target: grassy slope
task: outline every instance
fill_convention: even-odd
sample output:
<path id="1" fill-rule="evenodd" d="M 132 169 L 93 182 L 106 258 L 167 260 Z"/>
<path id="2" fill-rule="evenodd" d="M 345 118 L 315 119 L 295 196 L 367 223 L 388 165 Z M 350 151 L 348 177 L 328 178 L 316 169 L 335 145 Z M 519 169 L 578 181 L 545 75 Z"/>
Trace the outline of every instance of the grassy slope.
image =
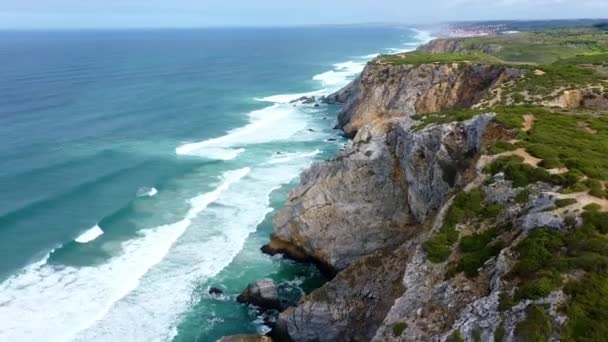
<path id="1" fill-rule="evenodd" d="M 418 51 L 401 54 L 380 56 L 374 63 L 394 65 L 415 65 L 431 63 L 466 63 L 510 65 L 527 71 L 524 77 L 504 87 L 502 104 L 528 104 L 551 100 L 566 90 L 581 88 L 595 88 L 598 93 L 608 93 L 604 86 L 608 87 L 608 30 L 590 29 L 568 29 L 537 32 L 530 32 L 490 37 L 480 37 L 460 39 L 462 53 L 433 53 Z M 541 76 L 537 73 L 542 70 Z"/>
<path id="2" fill-rule="evenodd" d="M 516 142 L 499 141 L 488 147 L 488 153 L 494 154 L 522 147 L 543 162 L 536 168 L 526 164 L 518 157 L 500 158 L 487 168 L 488 174 L 502 172 L 520 188 L 540 180 L 560 186 L 564 193 L 586 191 L 598 198 L 608 198 L 608 162 L 608 113 L 582 110 L 569 111 L 529 106 L 501 106 L 483 110 L 454 110 L 415 116 L 421 122 L 416 129 L 421 129 L 429 125 L 469 119 L 483 112 L 494 111 L 498 120 L 511 130 L 517 138 Z M 534 230 L 515 249 L 518 259 L 508 278 L 517 289 L 512 295 L 503 294 L 501 307 L 504 311 L 522 300 L 542 298 L 561 287 L 570 298 L 563 309 L 569 318 L 559 334 L 564 341 L 594 341 L 604 339 L 608 330 L 608 213 L 599 212 L 595 206 L 588 206 L 582 216 L 583 226 L 560 233 L 542 228 Z M 384 62 L 399 64 L 466 62 L 471 63 L 528 63 L 526 76 L 506 88 L 506 92 L 513 94 L 524 93 L 538 96 L 535 100 L 559 90 L 580 88 L 601 84 L 608 78 L 608 31 L 578 29 L 467 39 L 464 45 L 470 52 L 492 44 L 502 46 L 492 54 L 476 53 L 431 55 L 417 52 L 405 57 L 384 58 Z M 463 223 L 473 226 L 491 227 L 495 216 L 502 208 L 486 203 L 482 191 L 475 189 L 468 193 L 458 193 L 441 230 L 425 243 L 424 247 L 432 262 L 444 262 L 457 250 L 456 259 L 450 262 L 447 278 L 463 271 L 467 277 L 476 277 L 479 268 L 490 258 L 498 254 L 506 244 L 503 238 L 508 235 L 509 227 L 494 227 L 461 238 L 457 226 Z M 518 324 L 516 335 L 525 340 L 545 340 L 553 331 L 544 307 L 532 306 L 527 319 Z M 523 115 L 534 115 L 534 126 L 527 133 L 522 129 Z M 550 174 L 548 169 L 567 168 L 564 174 Z M 527 194 L 524 190 L 515 201 L 527 202 Z M 557 207 L 572 205 L 571 199 L 568 203 L 558 202 Z M 583 275 L 573 278 L 567 276 L 576 271 Z M 543 75 L 534 74 L 536 70 L 544 71 Z M 568 223 L 573 225 L 576 221 L 572 218 Z"/>

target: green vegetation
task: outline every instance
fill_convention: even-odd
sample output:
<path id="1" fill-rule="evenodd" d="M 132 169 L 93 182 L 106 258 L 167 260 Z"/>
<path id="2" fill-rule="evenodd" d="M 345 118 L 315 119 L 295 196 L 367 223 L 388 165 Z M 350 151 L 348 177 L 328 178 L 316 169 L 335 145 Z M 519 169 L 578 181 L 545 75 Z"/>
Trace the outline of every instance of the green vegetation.
<path id="1" fill-rule="evenodd" d="M 608 234 L 608 212 L 600 212 L 595 209 L 595 207 L 591 208 L 586 210 L 582 215 L 584 226 L 589 229 L 595 229 L 602 234 Z"/>
<path id="2" fill-rule="evenodd" d="M 499 311 L 503 312 L 510 309 L 510 308 L 516 304 L 517 304 L 512 297 L 512 296 L 505 292 L 501 292 L 499 296 L 499 305 L 498 307 Z"/>
<path id="3" fill-rule="evenodd" d="M 500 63 L 500 60 L 480 52 L 464 53 L 446 53 L 438 54 L 421 51 L 415 51 L 406 53 L 393 55 L 381 55 L 378 62 L 383 64 L 398 65 L 413 65 L 435 63 L 443 64 L 452 63 L 465 62 L 488 63 Z"/>
<path id="4" fill-rule="evenodd" d="M 487 166 L 485 170 L 487 173 L 494 174 L 501 172 L 505 173 L 505 178 L 512 181 L 515 187 L 524 187 L 531 183 L 540 182 L 554 183 L 561 184 L 561 177 L 556 175 L 551 175 L 544 169 L 540 168 L 536 168 L 530 165 L 523 163 L 523 158 L 516 156 L 510 156 L 508 157 L 501 157 L 491 164 Z"/>
<path id="5" fill-rule="evenodd" d="M 600 29 L 570 29 L 461 39 L 458 54 L 433 54 L 421 51 L 391 56 L 383 56 L 376 62 L 395 65 L 433 63 L 475 63 L 500 64 L 521 69 L 524 76 L 502 86 L 500 102 L 504 104 L 526 104 L 515 106 L 496 106 L 487 110 L 458 109 L 414 116 L 420 122 L 413 130 L 419 130 L 431 125 L 467 120 L 485 112 L 495 112 L 497 121 L 509 130 L 507 135 L 497 134 L 498 139 L 516 139 L 516 142 L 492 141 L 487 148 L 489 154 L 494 155 L 522 148 L 534 157 L 542 160 L 538 167 L 526 163 L 519 156 L 502 156 L 486 167 L 486 172 L 492 174 L 503 172 L 515 187 L 527 187 L 530 183 L 541 182 L 562 186 L 564 193 L 585 192 L 599 198 L 608 198 L 608 114 L 594 111 L 550 109 L 531 105 L 552 101 L 566 90 L 587 89 L 599 97 L 608 97 L 608 31 Z M 569 318 L 562 330 L 563 341 L 604 341 L 608 335 L 608 225 L 608 214 L 597 205 L 588 205 L 582 215 L 583 224 L 575 229 L 575 217 L 567 217 L 567 231 L 560 232 L 545 228 L 534 229 L 515 249 L 518 259 L 506 279 L 517 286 L 511 293 L 501 292 L 499 309 L 504 312 L 524 299 L 540 299 L 563 286 L 577 272 L 564 289 L 571 299 L 563 309 Z M 440 230 L 423 245 L 430 261 L 438 263 L 446 261 L 458 243 L 459 258 L 449 264 L 448 274 L 463 272 L 468 277 L 475 277 L 486 261 L 499 253 L 504 246 L 502 230 L 488 229 L 461 238 L 457 226 L 461 224 L 485 226 L 484 221 L 495 218 L 503 208 L 485 203 L 483 192 L 477 189 L 457 194 Z M 527 308 L 527 318 L 518 324 L 515 331 L 517 339 L 528 341 L 546 341 L 553 332 L 553 325 L 544 307 L 533 305 Z M 534 125 L 527 132 L 522 129 L 524 115 L 534 115 Z M 576 199 L 558 199 L 554 204 L 558 209 L 576 204 Z M 523 205 L 529 201 L 529 191 L 525 189 L 516 196 L 515 201 Z M 505 336 L 505 327 L 501 324 L 494 333 L 495 341 L 501 341 Z M 447 341 L 464 340 L 456 330 Z M 395 325 L 392 332 L 398 337 L 404 330 Z M 558 175 L 549 169 L 564 169 Z M 473 340 L 481 338 L 473 331 Z"/>
<path id="6" fill-rule="evenodd" d="M 466 192 L 461 192 L 456 195 L 452 204 L 444 220 L 444 223 L 439 232 L 423 244 L 423 246 L 428 255 L 429 260 L 436 263 L 445 261 L 451 253 L 451 247 L 459 240 L 459 234 L 455 227 L 459 224 L 474 219 L 482 220 L 495 218 L 502 209 L 502 206 L 486 203 L 484 201 L 484 194 L 479 188 Z M 479 262 L 485 257 L 488 251 L 484 249 L 483 251 L 471 251 L 471 258 Z M 474 263 L 471 259 L 471 268 Z M 490 250 L 493 254 L 493 249 Z"/>
<path id="7" fill-rule="evenodd" d="M 533 156 L 543 160 L 538 168 L 522 163 L 522 159 L 518 157 L 504 157 L 499 159 L 485 170 L 490 173 L 505 172 L 507 179 L 512 180 L 515 186 L 521 187 L 534 182 L 541 181 L 563 186 L 567 188 L 566 192 L 589 191 L 592 196 L 608 198 L 608 192 L 601 182 L 608 180 L 608 145 L 608 117 L 580 112 L 552 112 L 544 108 L 529 106 L 516 106 L 514 107 L 498 107 L 493 110 L 497 112 L 497 120 L 517 132 L 519 140 L 516 147 L 524 148 Z M 535 122 L 533 128 L 527 132 L 520 131 L 525 113 L 535 116 Z M 564 168 L 569 170 L 566 174 L 558 175 L 551 175 L 545 169 Z M 505 149 L 505 142 L 500 142 L 500 149 Z"/>
<path id="8" fill-rule="evenodd" d="M 584 342 L 601 341 L 605 340 L 608 335 L 608 278 L 607 274 L 599 275 L 592 274 L 585 277 L 581 280 L 570 284 L 566 286 L 565 291 L 572 299 L 565 309 L 569 319 L 563 330 L 562 335 L 564 341 L 579 341 Z"/>
<path id="9" fill-rule="evenodd" d="M 446 340 L 446 342 L 464 342 L 464 339 L 461 334 L 459 330 L 455 330 Z"/>
<path id="10" fill-rule="evenodd" d="M 502 141 L 498 141 L 492 145 L 488 147 L 488 153 L 489 155 L 493 155 L 500 154 L 500 153 L 512 151 L 518 148 L 518 144 L 512 144 L 508 142 Z"/>
<path id="11" fill-rule="evenodd" d="M 421 121 L 422 122 L 413 128 L 414 131 L 418 131 L 431 125 L 439 124 L 443 124 L 453 122 L 460 122 L 465 121 L 474 117 L 485 112 L 481 110 L 465 109 L 452 109 L 444 111 L 434 113 L 414 115 L 411 117 L 415 120 Z"/>
<path id="12" fill-rule="evenodd" d="M 521 285 L 512 297 L 505 294 L 501 295 L 501 310 L 505 310 L 521 300 L 543 298 L 562 285 L 563 275 L 574 270 L 580 270 L 604 276 L 608 271 L 608 239 L 605 235 L 608 231 L 608 213 L 593 211 L 586 211 L 583 215 L 583 226 L 565 233 L 561 233 L 545 228 L 537 228 L 523 241 L 516 248 L 519 257 L 509 276 L 520 280 Z"/>
<path id="13" fill-rule="evenodd" d="M 528 189 L 527 188 L 519 192 L 515 198 L 516 203 L 524 205 L 528 203 L 529 201 L 530 193 Z"/>
<path id="14" fill-rule="evenodd" d="M 495 241 L 498 234 L 495 228 L 481 233 L 475 234 L 461 238 L 460 249 L 463 254 L 458 265 L 457 271 L 463 271 L 467 277 L 472 278 L 478 276 L 478 269 L 484 265 L 486 261 L 493 257 L 498 255 L 505 246 L 505 243 L 501 240 Z"/>
<path id="15" fill-rule="evenodd" d="M 580 55 L 608 52 L 608 34 L 599 30 L 583 28 L 585 29 L 565 29 L 536 32 L 527 32 L 516 34 L 463 39 L 463 46 L 465 50 L 470 51 L 484 50 L 496 57 L 508 62 L 519 62 L 545 64 L 553 63 L 561 59 L 574 57 Z"/>
<path id="16" fill-rule="evenodd" d="M 575 199 L 567 198 L 565 199 L 560 199 L 556 200 L 555 205 L 558 208 L 563 208 L 577 203 L 577 200 Z"/>
<path id="17" fill-rule="evenodd" d="M 503 341 L 506 334 L 503 321 L 497 328 L 494 333 L 494 338 L 495 342 L 501 342 Z"/>
<path id="18" fill-rule="evenodd" d="M 512 270 L 512 274 L 522 279 L 526 279 L 522 283 L 523 285 L 516 291 L 514 301 L 517 302 L 522 299 L 536 299 L 544 297 L 550 293 L 561 285 L 561 280 L 555 264 L 560 259 L 555 257 L 560 251 L 564 244 L 560 234 L 548 229 L 541 228 L 534 231 L 516 249 L 519 254 L 519 258 L 517 263 Z"/>
<path id="19" fill-rule="evenodd" d="M 403 322 L 398 322 L 393 325 L 392 329 L 394 337 L 400 337 L 407 327 L 407 323 Z"/>
<path id="20" fill-rule="evenodd" d="M 562 62 L 560 63 L 540 66 L 527 72 L 526 76 L 506 88 L 508 93 L 513 94 L 511 98 L 517 103 L 525 102 L 525 98 L 523 94 L 536 97 L 537 100 L 549 95 L 560 89 L 573 89 L 591 85 L 601 84 L 602 78 L 598 75 L 592 69 Z M 543 72 L 537 75 L 538 70 Z"/>
<path id="21" fill-rule="evenodd" d="M 473 340 L 476 342 L 481 342 L 482 334 L 482 330 L 478 327 L 477 327 L 473 330 L 472 334 L 473 336 Z"/>
<path id="22" fill-rule="evenodd" d="M 550 318 L 545 312 L 544 308 L 534 305 L 528 306 L 526 319 L 521 322 L 516 326 L 515 333 L 516 337 L 520 340 L 530 342 L 546 342 L 553 332 L 553 326 Z"/>

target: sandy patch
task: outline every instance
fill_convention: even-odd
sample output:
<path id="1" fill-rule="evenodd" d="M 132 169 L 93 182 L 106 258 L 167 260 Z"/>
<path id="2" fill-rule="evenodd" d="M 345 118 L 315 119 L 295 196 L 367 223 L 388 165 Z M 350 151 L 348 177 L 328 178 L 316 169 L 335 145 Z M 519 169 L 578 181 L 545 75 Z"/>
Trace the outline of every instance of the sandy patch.
<path id="1" fill-rule="evenodd" d="M 537 158 L 531 155 L 523 148 L 520 148 L 513 151 L 509 151 L 494 155 L 484 155 L 479 158 L 477 165 L 477 169 L 481 171 L 488 165 L 498 159 L 502 157 L 517 156 L 523 158 L 523 162 L 537 168 L 542 159 Z"/>
<path id="2" fill-rule="evenodd" d="M 588 126 L 588 124 L 584 122 L 577 122 L 577 127 L 588 133 L 593 134 L 597 134 L 597 130 L 595 130 Z"/>
<path id="3" fill-rule="evenodd" d="M 506 152 L 498 156 L 518 156 L 524 159 L 524 163 L 525 163 L 537 168 L 541 161 L 543 160 L 530 155 L 524 148 L 520 148 L 513 151 Z"/>
<path id="4" fill-rule="evenodd" d="M 544 160 L 535 157 L 531 155 L 523 148 L 519 148 L 513 151 L 509 151 L 494 155 L 489 156 L 485 155 L 481 156 L 477 164 L 477 170 L 481 172 L 485 167 L 501 157 L 517 156 L 522 158 L 524 163 L 532 166 L 535 168 L 539 168 L 539 164 Z M 551 174 L 563 174 L 569 172 L 569 168 L 561 167 L 563 168 L 548 169 L 547 172 Z"/>
<path id="5" fill-rule="evenodd" d="M 592 196 L 587 192 L 580 192 L 578 193 L 567 194 L 553 193 L 549 193 L 555 196 L 559 199 L 574 199 L 578 202 L 568 207 L 557 209 L 555 212 L 561 213 L 567 211 L 583 211 L 583 208 L 591 204 L 596 204 L 600 206 L 602 211 L 608 211 L 608 200 Z"/>
<path id="6" fill-rule="evenodd" d="M 534 75 L 539 76 L 545 75 L 547 73 L 541 70 L 537 69 L 533 71 Z"/>
<path id="7" fill-rule="evenodd" d="M 560 174 L 564 174 L 570 171 L 568 170 L 570 169 L 563 167 L 562 168 L 558 168 L 550 169 L 547 170 L 548 173 L 554 175 Z"/>
<path id="8" fill-rule="evenodd" d="M 528 114 L 524 115 L 523 116 L 524 121 L 522 129 L 524 132 L 528 132 L 529 131 L 533 128 L 535 119 L 534 115 Z"/>

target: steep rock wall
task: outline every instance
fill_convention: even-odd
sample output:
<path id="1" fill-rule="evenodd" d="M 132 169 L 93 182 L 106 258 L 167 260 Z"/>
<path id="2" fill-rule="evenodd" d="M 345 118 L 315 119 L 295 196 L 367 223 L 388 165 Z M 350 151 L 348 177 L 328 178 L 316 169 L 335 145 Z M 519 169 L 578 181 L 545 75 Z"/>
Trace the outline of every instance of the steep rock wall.
<path id="1" fill-rule="evenodd" d="M 349 136 L 353 136 L 365 125 L 391 118 L 409 116 L 416 114 L 434 112 L 454 108 L 469 108 L 478 102 L 490 91 L 505 82 L 521 76 L 520 70 L 503 66 L 483 65 L 464 63 L 408 65 L 388 65 L 376 63 L 370 63 L 353 83 L 340 92 L 331 97 L 336 102 L 344 102 L 344 107 L 338 118 L 338 126 Z"/>
<path id="2" fill-rule="evenodd" d="M 285 207 L 276 215 L 272 239 L 267 250 L 277 252 L 284 252 L 298 258 L 309 257 L 335 271 L 343 270 L 359 258 L 379 250 L 397 246 L 413 236 L 430 214 L 441 206 L 452 189 L 465 184 L 477 157 L 485 127 L 491 119 L 492 115 L 482 115 L 468 121 L 429 127 L 420 131 L 413 131 L 411 118 L 394 119 L 363 128 L 348 147 L 334 160 L 317 164 L 303 174 L 301 186 L 290 193 Z"/>

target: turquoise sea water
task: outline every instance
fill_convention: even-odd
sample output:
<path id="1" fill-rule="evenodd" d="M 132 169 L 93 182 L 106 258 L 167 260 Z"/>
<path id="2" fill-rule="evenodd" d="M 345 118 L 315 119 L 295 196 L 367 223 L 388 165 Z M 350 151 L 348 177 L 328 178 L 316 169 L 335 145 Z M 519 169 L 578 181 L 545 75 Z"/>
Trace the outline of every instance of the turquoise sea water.
<path id="1" fill-rule="evenodd" d="M 337 107 L 287 103 L 303 94 L 325 95 L 347 84 L 376 53 L 412 48 L 429 37 L 420 32 L 399 27 L 324 27 L 320 28 L 17 32 L 0 32 L 0 272 L 0 341 L 213 341 L 224 334 L 263 332 L 266 328 L 251 309 L 235 303 L 234 296 L 252 280 L 267 277 L 300 285 L 306 291 L 323 282 L 315 268 L 263 255 L 258 248 L 268 240 L 273 215 L 297 180 L 298 174 L 316 159 L 330 158 L 344 142 L 333 128 Z M 211 297 L 207 292 L 210 285 L 224 287 L 227 296 Z"/>

